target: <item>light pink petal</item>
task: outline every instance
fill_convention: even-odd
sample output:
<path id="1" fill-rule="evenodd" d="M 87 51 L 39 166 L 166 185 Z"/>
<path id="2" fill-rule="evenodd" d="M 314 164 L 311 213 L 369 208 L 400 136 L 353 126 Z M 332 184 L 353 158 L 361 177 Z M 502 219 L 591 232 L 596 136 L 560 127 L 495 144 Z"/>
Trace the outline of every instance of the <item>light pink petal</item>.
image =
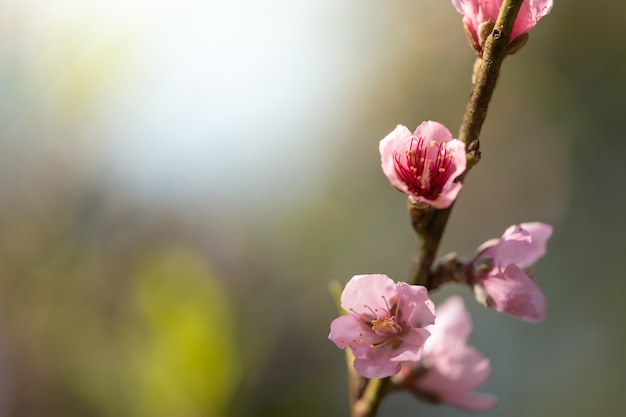
<path id="1" fill-rule="evenodd" d="M 431 368 L 425 375 L 417 380 L 416 387 L 420 390 L 433 394 L 442 402 L 469 410 L 483 411 L 495 404 L 495 397 L 487 394 L 478 394 L 471 392 L 487 379 L 490 373 L 490 363 L 481 353 L 468 345 L 461 349 L 457 349 L 453 355 L 446 354 L 428 358 Z"/>
<path id="2" fill-rule="evenodd" d="M 467 391 L 475 389 L 483 383 L 489 376 L 491 372 L 489 359 L 487 359 L 473 347 L 465 345 L 462 349 L 458 349 L 451 354 L 447 355 L 443 355 L 439 358 L 436 358 L 434 362 L 440 374 L 445 375 L 448 382 L 447 386 L 447 390 L 462 391 Z"/>
<path id="3" fill-rule="evenodd" d="M 440 399 L 441 401 L 456 407 L 472 412 L 484 412 L 494 407 L 497 402 L 497 398 L 493 394 L 469 392 L 463 392 L 461 393 L 452 393 L 444 395 Z"/>
<path id="4" fill-rule="evenodd" d="M 502 275 L 489 275 L 477 280 L 476 286 L 478 286 L 485 291 L 488 296 L 487 302 L 489 306 L 496 310 L 528 322 L 540 322 L 545 316 L 546 304 L 544 295 L 532 280 L 516 264 L 511 264 L 504 271 Z"/>
<path id="5" fill-rule="evenodd" d="M 389 361 L 389 357 L 382 355 L 372 355 L 365 358 L 355 358 L 353 365 L 358 374 L 367 378 L 384 378 L 398 373 L 401 368 L 401 363 Z"/>
<path id="6" fill-rule="evenodd" d="M 485 21 L 489 20 L 495 23 L 497 19 L 501 5 L 502 5 L 502 0 L 480 0 L 481 5 L 479 9 L 479 13 L 478 20 L 479 18 L 479 23 Z"/>
<path id="7" fill-rule="evenodd" d="M 471 32 L 476 42 L 477 40 L 477 29 L 479 22 L 479 12 L 482 18 L 482 12 L 480 12 L 480 0 L 452 0 L 453 3 L 458 12 L 464 15 L 463 22 L 468 28 Z"/>
<path id="8" fill-rule="evenodd" d="M 520 232 L 514 237 L 501 239 L 499 243 L 493 247 L 489 252 L 493 259 L 494 264 L 499 267 L 504 268 L 510 264 L 517 264 L 525 260 L 527 254 L 531 244 L 531 236 L 526 231 L 526 235 L 522 238 Z"/>
<path id="9" fill-rule="evenodd" d="M 398 309 L 401 313 L 399 320 L 407 322 L 411 327 L 424 327 L 435 322 L 435 308 L 434 304 L 429 298 L 427 289 L 423 286 L 411 285 L 400 282 L 396 285 L 399 297 Z"/>
<path id="10" fill-rule="evenodd" d="M 462 187 L 462 183 L 458 182 L 456 183 L 451 183 L 449 187 L 442 192 L 439 197 L 435 200 L 421 199 L 427 202 L 437 209 L 443 209 L 449 207 L 456 199 Z"/>
<path id="11" fill-rule="evenodd" d="M 553 229 L 550 225 L 538 222 L 534 222 L 530 223 L 523 223 L 519 226 L 524 230 L 528 231 L 531 237 L 531 241 L 529 246 L 526 251 L 525 257 L 522 261 L 517 263 L 520 268 L 524 269 L 534 264 L 537 260 L 545 255 L 547 242 L 552 235 Z"/>
<path id="12" fill-rule="evenodd" d="M 454 5 L 458 12 L 462 14 L 467 16 L 476 15 L 477 11 L 479 7 L 479 0 L 452 0 L 453 5 Z"/>
<path id="13" fill-rule="evenodd" d="M 375 334 L 368 325 L 364 324 L 356 314 L 347 314 L 334 319 L 331 323 L 331 329 L 328 338 L 340 348 L 343 349 L 348 346 L 352 349 L 355 357 L 362 357 L 370 353 L 370 345 L 380 343 L 386 339 Z"/>
<path id="14" fill-rule="evenodd" d="M 511 35 L 511 40 L 521 34 L 531 31 L 541 18 L 550 13 L 553 5 L 553 0 L 525 0 L 522 4 Z"/>
<path id="15" fill-rule="evenodd" d="M 413 135 L 407 127 L 399 124 L 393 131 L 380 141 L 379 146 L 379 150 L 381 158 L 381 165 L 383 172 L 387 177 L 392 185 L 401 192 L 409 193 L 409 190 L 406 184 L 398 175 L 395 166 L 394 157 L 395 151 L 403 151 L 408 149 Z"/>
<path id="16" fill-rule="evenodd" d="M 454 139 L 450 131 L 442 124 L 438 122 L 434 121 L 425 121 L 420 124 L 416 129 L 413 135 L 416 137 L 424 137 L 437 143 L 448 142 L 452 141 Z"/>
<path id="17" fill-rule="evenodd" d="M 430 337 L 430 332 L 424 329 L 411 329 L 408 333 L 402 337 L 402 343 L 398 348 L 394 350 L 392 355 L 391 360 L 396 362 L 403 361 L 417 361 L 421 358 L 425 341 Z"/>
<path id="18" fill-rule="evenodd" d="M 375 319 L 372 310 L 381 309 L 385 309 L 387 305 L 391 305 L 396 302 L 397 296 L 396 287 L 394 281 L 384 274 L 373 274 L 369 275 L 356 275 L 347 283 L 341 297 L 341 305 L 344 310 Z"/>
<path id="19" fill-rule="evenodd" d="M 427 329 L 431 332 L 431 336 L 426 343 L 424 352 L 428 355 L 432 355 L 450 350 L 455 349 L 459 346 L 463 347 L 468 338 L 472 328 L 472 324 L 471 319 L 465 308 L 464 303 L 462 298 L 458 296 L 452 296 L 437 308 L 437 314 L 434 325 L 428 326 Z"/>
<path id="20" fill-rule="evenodd" d="M 486 245 L 491 241 L 483 243 L 479 249 L 484 248 L 479 254 L 480 257 L 491 257 L 495 265 L 502 269 L 512 263 L 516 264 L 521 268 L 526 268 L 530 266 L 539 258 L 546 254 L 546 244 L 552 233 L 552 227 L 546 224 L 534 222 L 517 225 L 512 225 L 505 231 L 500 240 L 490 246 Z"/>
<path id="21" fill-rule="evenodd" d="M 448 142 L 447 146 L 449 150 L 453 155 L 453 157 L 455 168 L 451 177 L 455 178 L 462 174 L 465 171 L 467 164 L 466 148 L 464 143 L 458 139 L 454 139 Z"/>

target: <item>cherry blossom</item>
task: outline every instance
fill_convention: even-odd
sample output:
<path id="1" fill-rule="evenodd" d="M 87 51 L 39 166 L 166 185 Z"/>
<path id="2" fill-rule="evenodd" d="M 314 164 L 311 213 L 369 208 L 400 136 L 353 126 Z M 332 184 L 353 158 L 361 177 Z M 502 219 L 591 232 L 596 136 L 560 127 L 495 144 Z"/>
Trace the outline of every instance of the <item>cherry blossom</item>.
<path id="1" fill-rule="evenodd" d="M 544 295 L 531 278 L 527 275 L 527 271 L 535 261 L 544 255 L 546 251 L 546 244 L 552 233 L 552 227 L 542 223 L 534 222 L 510 226 L 499 240 L 491 240 L 482 245 L 474 262 L 476 273 L 470 282 L 473 286 L 476 297 L 481 303 L 496 310 L 529 322 L 539 322 L 545 318 L 546 304 Z"/>
<path id="2" fill-rule="evenodd" d="M 425 287 L 398 282 L 396 283 L 385 274 L 355 275 L 346 285 L 341 296 L 341 307 L 348 312 L 332 321 L 329 337 L 340 349 L 350 347 L 355 357 L 354 368 L 361 375 L 368 378 L 381 378 L 396 374 L 400 369 L 402 361 L 415 361 L 420 359 L 425 341 L 430 334 L 424 327 L 433 323 L 435 317 L 434 306 Z"/>
<path id="3" fill-rule="evenodd" d="M 435 324 L 427 327 L 432 336 L 426 341 L 422 360 L 417 363 L 405 363 L 398 377 L 404 377 L 403 384 L 421 397 L 426 397 L 434 401 L 447 404 L 470 411 L 486 411 L 495 405 L 496 399 L 493 395 L 473 392 L 489 377 L 491 369 L 489 360 L 473 347 L 467 344 L 472 327 L 471 319 L 465 308 L 462 298 L 458 296 L 452 296 L 437 308 L 437 316 Z"/>
<path id="4" fill-rule="evenodd" d="M 481 31 L 482 26 L 490 22 L 492 24 L 496 22 L 503 0 L 452 0 L 452 2 L 459 13 L 463 14 L 463 23 L 474 47 L 478 52 L 482 51 Z M 510 42 L 512 42 L 519 36 L 528 32 L 533 29 L 540 19 L 550 13 L 553 6 L 553 0 L 525 0 L 521 6 L 510 37 Z"/>
<path id="5" fill-rule="evenodd" d="M 453 138 L 448 129 L 440 123 L 432 121 L 426 121 L 419 125 L 413 134 L 405 126 L 399 125 L 381 141 L 379 147 L 382 169 L 394 187 L 410 196 L 414 201 L 429 204 L 436 208 L 445 208 L 450 206 L 457 196 L 462 186 L 461 182 L 455 182 L 456 178 L 464 172 L 466 167 L 465 143 Z"/>

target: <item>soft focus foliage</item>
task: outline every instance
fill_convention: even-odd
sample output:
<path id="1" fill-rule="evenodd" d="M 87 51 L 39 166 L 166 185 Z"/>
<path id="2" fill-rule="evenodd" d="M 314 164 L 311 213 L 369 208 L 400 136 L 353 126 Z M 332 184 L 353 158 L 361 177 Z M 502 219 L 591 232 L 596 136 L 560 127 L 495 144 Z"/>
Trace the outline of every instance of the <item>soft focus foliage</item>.
<path id="1" fill-rule="evenodd" d="M 353 274 L 383 272 L 403 281 L 417 245 L 405 209 L 405 196 L 392 190 L 380 171 L 378 141 L 399 123 L 413 127 L 422 120 L 439 120 L 456 134 L 467 97 L 475 52 L 467 47 L 458 13 L 448 1 L 288 1 L 264 2 L 77 0 L 4 0 L 0 6 L 0 415 L 11 417 L 133 416 L 166 405 L 170 416 L 209 415 L 241 417 L 347 415 L 344 358 L 327 339 L 328 324 L 338 313 L 327 289 L 329 280 L 347 281 Z M 537 218 L 555 226 L 549 253 L 535 268 L 550 307 L 546 321 L 532 327 L 466 302 L 475 324 L 472 341 L 492 362 L 492 375 L 482 390 L 497 393 L 500 402 L 488 415 L 552 417 L 626 414 L 624 398 L 624 267 L 626 198 L 619 179 L 626 177 L 623 98 L 626 93 L 625 4 L 603 0 L 593 4 L 561 0 L 533 31 L 525 48 L 505 61 L 481 138 L 482 160 L 469 174 L 447 227 L 442 249 L 470 258 L 475 247 L 512 223 Z M 413 398 L 398 394 L 383 402 L 380 415 L 460 416 L 455 409 L 416 403 Z M 191 394 L 184 401 L 150 394 L 166 391 L 153 376 L 155 361 L 181 349 L 191 349 L 188 358 L 167 358 L 167 368 Z M 190 375 L 190 365 L 225 372 L 234 359 L 234 369 L 221 392 L 201 370 Z M 216 340 L 215 352 L 234 344 L 236 349 L 216 363 L 209 348 L 204 358 L 192 348 L 206 351 L 207 329 Z M 163 302 L 182 327 L 170 329 L 155 307 Z M 213 333 L 214 320 L 205 316 L 218 310 L 232 331 Z M 470 300 L 468 290 L 449 286 L 432 295 L 436 303 L 454 291 Z M 180 342 L 168 338 L 177 332 L 185 334 Z M 182 274 L 164 273 L 175 264 Z"/>
<path id="2" fill-rule="evenodd" d="M 141 327 L 139 334 L 135 335 L 133 368 L 137 371 L 138 386 L 131 397 L 137 405 L 136 415 L 219 415 L 226 412 L 238 374 L 238 346 L 234 343 L 235 323 L 232 306 L 217 286 L 214 278 L 201 261 L 183 252 L 158 254 L 143 261 L 136 273 L 133 293 Z"/>

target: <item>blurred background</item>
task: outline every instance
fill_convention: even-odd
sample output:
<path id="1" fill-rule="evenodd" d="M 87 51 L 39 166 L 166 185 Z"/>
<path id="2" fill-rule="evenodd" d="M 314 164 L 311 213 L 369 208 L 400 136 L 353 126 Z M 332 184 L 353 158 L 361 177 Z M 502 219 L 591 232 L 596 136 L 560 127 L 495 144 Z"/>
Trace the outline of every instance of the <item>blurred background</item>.
<path id="1" fill-rule="evenodd" d="M 400 281 L 407 276 L 416 244 L 405 209 L 405 197 L 391 187 L 379 168 L 378 141 L 400 123 L 413 129 L 424 120 L 438 120 L 457 133 L 468 94 L 474 54 L 465 41 L 460 17 L 449 1 L 277 0 L 271 2 L 211 0 L 0 0 L 0 416 L 44 416 L 215 417 L 348 415 L 344 356 L 327 338 L 330 321 L 338 314 L 327 285 L 361 273 L 385 273 Z M 626 142 L 623 131 L 626 92 L 625 5 L 605 0 L 593 4 L 557 0 L 552 14 L 543 19 L 522 51 L 506 60 L 481 138 L 484 159 L 469 175 L 446 232 L 441 255 L 453 250 L 468 258 L 479 244 L 502 233 L 510 224 L 540 220 L 556 227 L 547 256 L 536 265 L 536 276 L 549 301 L 548 318 L 537 326 L 519 322 L 476 305 L 468 289 L 448 285 L 432 295 L 437 303 L 450 294 L 462 294 L 474 318 L 473 343 L 492 360 L 492 376 L 482 389 L 501 398 L 497 407 L 485 415 L 570 417 L 626 414 L 625 304 Z M 406 393 L 384 400 L 379 416 L 457 416 L 465 414 L 449 407 L 419 403 Z"/>

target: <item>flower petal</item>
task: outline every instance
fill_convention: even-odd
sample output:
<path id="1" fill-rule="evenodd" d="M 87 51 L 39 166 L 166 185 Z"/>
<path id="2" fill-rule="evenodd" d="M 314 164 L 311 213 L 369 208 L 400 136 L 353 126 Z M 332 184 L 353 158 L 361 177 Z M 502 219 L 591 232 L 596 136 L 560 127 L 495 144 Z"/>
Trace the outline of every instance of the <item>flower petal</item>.
<path id="1" fill-rule="evenodd" d="M 423 286 L 411 285 L 401 282 L 397 284 L 398 297 L 398 308 L 400 312 L 399 320 L 407 322 L 411 327 L 424 327 L 434 323 L 435 319 L 435 308 L 434 304 L 429 298 L 427 289 Z"/>
<path id="2" fill-rule="evenodd" d="M 538 222 L 533 222 L 529 223 L 523 223 L 519 226 L 524 230 L 528 231 L 531 237 L 531 241 L 523 260 L 517 264 L 523 269 L 528 267 L 535 263 L 538 259 L 544 256 L 546 252 L 546 245 L 553 232 L 553 228 L 549 225 Z"/>
<path id="3" fill-rule="evenodd" d="M 444 303 L 437 307 L 437 316 L 434 324 L 426 328 L 431 332 L 431 336 L 426 342 L 424 353 L 428 355 L 436 354 L 457 348 L 457 346 L 464 346 L 472 330 L 472 324 L 471 319 L 465 307 L 463 300 L 460 296 L 451 296 Z"/>
<path id="4" fill-rule="evenodd" d="M 526 321 L 535 323 L 545 319 L 546 303 L 544 295 L 534 282 L 516 264 L 511 264 L 505 269 L 501 275 L 491 275 L 478 279 L 475 285 L 486 292 L 488 296 L 487 302 L 489 306 L 496 310 L 520 319 Z"/>
<path id="5" fill-rule="evenodd" d="M 401 363 L 389 361 L 388 357 L 381 355 L 376 355 L 365 358 L 355 358 L 353 365 L 358 374 L 367 378 L 384 378 L 398 373 L 401 368 Z"/>
<path id="6" fill-rule="evenodd" d="M 378 309 L 382 310 L 387 308 L 387 305 L 394 303 L 397 297 L 396 288 L 394 281 L 384 274 L 371 274 L 369 275 L 356 275 L 347 283 L 341 296 L 341 305 L 344 310 L 358 314 L 367 317 L 371 317 L 372 320 L 376 318 L 372 311 Z"/>
<path id="7" fill-rule="evenodd" d="M 485 393 L 477 393 L 469 391 L 471 392 L 454 393 L 447 394 L 440 397 L 441 401 L 456 407 L 472 412 L 484 412 L 494 407 L 497 402 L 497 397 L 491 394 Z"/>
<path id="8" fill-rule="evenodd" d="M 379 146 L 379 150 L 381 158 L 381 165 L 383 172 L 387 177 L 393 187 L 404 193 L 410 193 L 407 185 L 399 176 L 395 167 L 395 152 L 399 149 L 408 149 L 413 135 L 407 127 L 399 124 L 396 128 L 380 141 Z"/>
<path id="9" fill-rule="evenodd" d="M 355 357 L 363 357 L 370 353 L 370 345 L 380 343 L 386 339 L 375 334 L 371 329 L 371 327 L 366 324 L 355 314 L 347 314 L 334 319 L 331 323 L 331 329 L 328 338 L 340 348 L 343 349 L 348 346 L 352 349 Z"/>
<path id="10" fill-rule="evenodd" d="M 423 329 L 411 329 L 402 339 L 403 343 L 398 348 L 393 351 L 393 355 L 390 360 L 395 362 L 408 361 L 418 361 L 422 357 L 423 349 L 425 342 L 430 336 L 430 331 Z"/>

